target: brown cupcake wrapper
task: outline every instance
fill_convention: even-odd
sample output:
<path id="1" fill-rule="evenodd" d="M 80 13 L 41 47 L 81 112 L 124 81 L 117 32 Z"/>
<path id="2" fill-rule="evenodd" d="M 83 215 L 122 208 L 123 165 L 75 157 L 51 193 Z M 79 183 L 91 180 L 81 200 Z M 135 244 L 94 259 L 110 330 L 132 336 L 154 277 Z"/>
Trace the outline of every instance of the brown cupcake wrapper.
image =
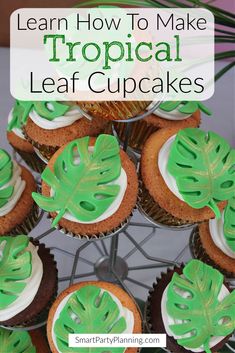
<path id="1" fill-rule="evenodd" d="M 169 228 L 182 230 L 184 228 L 191 228 L 194 224 L 189 221 L 180 219 L 175 217 L 162 208 L 160 206 L 152 197 L 147 190 L 144 185 L 142 181 L 140 181 L 138 207 L 141 213 L 153 223 L 161 227 L 165 227 Z"/>
<path id="2" fill-rule="evenodd" d="M 46 166 L 46 165 L 38 156 L 35 152 L 33 153 L 28 153 L 14 148 L 15 152 L 20 155 L 20 156 L 29 167 L 34 171 L 41 174 Z"/>
<path id="3" fill-rule="evenodd" d="M 155 291 L 156 287 L 158 287 L 160 292 L 164 292 L 165 288 L 169 284 L 172 277 L 175 272 L 182 274 L 184 266 L 183 262 L 180 266 L 169 267 L 166 272 L 162 272 L 160 276 L 156 278 L 156 280 L 153 284 L 153 288 L 149 290 L 149 294 L 145 305 L 144 316 L 147 333 L 156 333 L 151 322 L 151 300 L 152 296 Z M 168 336 L 165 330 L 164 324 L 161 316 L 160 319 L 164 328 L 164 332 L 156 332 L 159 333 L 165 333 L 167 336 L 167 350 L 171 353 L 192 353 L 191 349 L 187 349 L 182 346 L 180 346 L 177 342 L 172 336 Z M 211 349 L 212 353 L 215 353 L 222 348 L 232 335 L 230 334 L 224 338 L 224 339 Z M 224 285 L 230 290 L 228 284 L 224 282 Z M 161 315 L 161 311 L 160 311 L 159 315 Z M 200 353 L 206 353 L 204 351 Z"/>
<path id="4" fill-rule="evenodd" d="M 52 147 L 54 146 L 49 146 L 41 144 L 32 140 L 26 133 L 24 128 L 23 131 L 24 135 L 28 142 L 32 144 L 34 148 L 36 148 L 45 160 L 43 160 L 41 159 L 44 164 L 46 159 L 46 161 L 49 161 L 50 159 L 53 155 L 60 147 L 61 146 Z M 40 157 L 37 153 L 38 158 L 40 158 Z"/>
<path id="5" fill-rule="evenodd" d="M 144 313 L 144 317 L 145 321 L 146 329 L 148 333 L 155 333 L 152 326 L 151 321 L 151 297 L 155 289 L 164 278 L 165 276 L 173 274 L 177 270 L 181 272 L 183 271 L 184 266 L 183 262 L 180 266 L 175 266 L 167 268 L 166 272 L 161 272 L 161 274 L 157 277 L 155 281 L 152 285 L 152 288 L 149 290 L 147 300 L 145 304 Z"/>
<path id="6" fill-rule="evenodd" d="M 227 271 L 214 262 L 209 256 L 206 251 L 202 244 L 199 233 L 199 229 L 200 228 L 196 227 L 192 230 L 191 236 L 191 240 L 190 249 L 193 257 L 200 260 L 205 263 L 213 267 L 221 272 L 225 277 L 230 278 L 234 278 L 234 273 L 230 272 Z"/>
<path id="7" fill-rule="evenodd" d="M 131 128 L 130 134 L 128 138 L 128 145 L 132 148 L 138 152 L 140 152 L 141 151 L 144 144 L 149 137 L 151 135 L 158 130 L 160 129 L 148 123 L 143 119 L 140 120 L 132 123 Z M 126 132 L 126 128 L 127 128 L 126 124 L 120 123 L 114 123 L 114 128 L 117 135 L 121 142 L 125 142 Z"/>
<path id="8" fill-rule="evenodd" d="M 14 329 L 15 328 L 21 328 L 25 329 L 30 328 L 30 330 L 32 326 L 36 326 L 40 327 L 41 325 L 45 323 L 45 326 L 47 320 L 49 311 L 51 307 L 57 296 L 58 290 L 58 273 L 57 264 L 54 258 L 54 255 L 50 252 L 50 248 L 46 247 L 44 243 L 40 243 L 37 239 L 30 237 L 30 241 L 36 246 L 40 247 L 43 251 L 47 251 L 49 256 L 51 257 L 53 264 L 56 270 L 56 285 L 54 289 L 54 291 L 51 297 L 51 298 L 45 307 L 41 312 L 31 319 L 26 321 L 23 321 L 19 324 L 10 325 L 2 323 L 0 324 L 5 327 Z M 32 305 L 33 301 L 32 303 L 29 305 Z M 24 309 L 25 310 L 28 308 Z"/>
<path id="9" fill-rule="evenodd" d="M 18 225 L 5 235 L 18 235 L 22 234 L 26 235 L 30 233 L 35 227 L 40 219 L 40 210 L 38 206 L 34 203 L 33 202 L 33 206 L 30 212 L 26 218 L 25 219 L 23 223 Z"/>
<path id="10" fill-rule="evenodd" d="M 58 224 L 55 228 L 59 231 L 66 235 L 70 237 L 77 238 L 81 240 L 94 241 L 100 239 L 111 237 L 117 234 L 126 229 L 133 214 L 132 212 L 119 226 L 115 228 L 110 231 L 97 234 L 77 234 L 73 233 L 62 227 Z M 47 217 L 51 222 L 53 221 L 53 217 L 48 213 Z"/>
<path id="11" fill-rule="evenodd" d="M 123 120 L 132 118 L 136 116 L 147 108 L 147 106 L 152 102 L 148 101 L 113 101 L 91 102 L 84 102 L 80 101 L 76 103 L 79 105 L 81 109 L 95 117 L 101 118 L 109 120 Z"/>

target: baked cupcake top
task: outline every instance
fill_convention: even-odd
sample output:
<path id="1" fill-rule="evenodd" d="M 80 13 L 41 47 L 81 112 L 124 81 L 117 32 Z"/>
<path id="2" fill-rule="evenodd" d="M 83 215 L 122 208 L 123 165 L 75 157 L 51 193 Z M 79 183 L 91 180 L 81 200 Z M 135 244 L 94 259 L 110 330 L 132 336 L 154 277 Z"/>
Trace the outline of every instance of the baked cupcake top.
<path id="1" fill-rule="evenodd" d="M 212 113 L 205 105 L 200 102 L 190 101 L 192 102 L 182 101 L 168 101 L 161 103 L 159 107 L 152 113 L 164 119 L 171 120 L 183 120 L 188 118 L 194 113 L 198 110 L 200 110 L 204 113 L 210 116 Z M 150 105 L 151 109 L 152 105 Z"/>
<path id="2" fill-rule="evenodd" d="M 22 169 L 10 156 L 4 149 L 0 149 L 0 217 L 4 216 L 11 212 L 11 210 L 15 207 L 21 196 L 26 186 L 26 182 L 21 178 Z"/>
<path id="3" fill-rule="evenodd" d="M 52 225 L 54 226 L 63 218 L 73 222 L 88 224 L 99 222 L 106 219 L 115 213 L 121 204 L 124 197 L 127 186 L 127 176 L 125 171 L 121 164 L 120 153 L 120 148 L 117 140 L 114 136 L 108 135 L 99 135 L 95 142 L 95 146 L 89 146 L 89 137 L 77 139 L 68 144 L 57 157 L 53 167 L 53 172 L 48 166 L 42 174 L 42 178 L 45 183 L 50 186 L 50 197 L 34 193 L 32 195 L 36 203 L 43 209 L 49 212 L 58 212 L 54 220 Z"/>
<path id="4" fill-rule="evenodd" d="M 235 327 L 235 291 L 231 292 L 228 289 L 223 283 L 224 279 L 223 275 L 217 270 L 198 260 L 192 260 L 184 267 L 182 276 L 175 272 L 169 284 L 164 291 L 161 304 L 162 316 L 165 328 L 168 335 L 174 337 L 179 345 L 193 352 L 202 352 L 211 353 L 211 348 L 215 346 L 234 331 Z"/>
<path id="5" fill-rule="evenodd" d="M 69 334 L 73 333 L 80 334 L 116 334 L 141 333 L 141 321 L 139 313 L 133 300 L 119 287 L 113 284 L 104 282 L 95 281 L 93 282 L 83 282 L 73 285 L 60 294 L 50 310 L 47 329 L 47 333 L 52 352 L 65 353 L 71 352 L 71 348 L 68 347 L 69 341 Z M 109 347 L 108 351 L 114 352 L 116 348 Z M 94 348 L 94 352 L 100 352 L 100 348 Z M 120 348 L 120 352 L 124 352 L 126 348 Z M 103 347 L 101 351 L 107 351 Z M 76 347 L 72 350 L 76 351 Z"/>
<path id="6" fill-rule="evenodd" d="M 31 338 L 28 332 L 26 331 L 13 331 L 5 329 L 0 327 L 0 351 L 6 353 L 36 353 L 36 349 L 32 342 Z"/>
<path id="7" fill-rule="evenodd" d="M 235 259 L 235 196 L 229 200 L 227 205 L 220 219 L 214 219 L 209 221 L 209 230 L 213 241 L 218 248 L 225 254 L 234 259 Z"/>
<path id="8" fill-rule="evenodd" d="M 16 100 L 15 105 L 11 111 L 8 118 L 8 131 L 13 131 L 18 137 L 24 138 L 22 130 L 22 126 L 26 124 L 29 116 L 33 122 L 41 128 L 47 130 L 52 130 L 65 127 L 70 125 L 83 117 L 78 108 L 77 105 L 73 105 L 72 102 L 43 101 L 20 101 Z"/>
<path id="9" fill-rule="evenodd" d="M 186 203 L 191 207 L 197 209 L 201 209 L 207 205 L 214 213 L 215 217 L 219 219 L 221 215 L 218 205 L 219 202 L 229 200 L 235 193 L 235 151 L 223 137 L 211 131 L 207 132 L 196 128 L 187 128 L 180 131 L 172 136 L 164 143 L 159 152 L 158 157 L 158 166 L 161 174 L 167 186 L 176 197 Z"/>
<path id="10" fill-rule="evenodd" d="M 43 273 L 43 267 L 42 262 L 38 254 L 38 247 L 31 242 L 30 242 L 28 237 L 24 235 L 19 235 L 15 237 L 7 236 L 0 237 L 0 321 L 5 321 L 13 317 L 22 311 L 31 304 L 37 292 L 40 285 Z"/>

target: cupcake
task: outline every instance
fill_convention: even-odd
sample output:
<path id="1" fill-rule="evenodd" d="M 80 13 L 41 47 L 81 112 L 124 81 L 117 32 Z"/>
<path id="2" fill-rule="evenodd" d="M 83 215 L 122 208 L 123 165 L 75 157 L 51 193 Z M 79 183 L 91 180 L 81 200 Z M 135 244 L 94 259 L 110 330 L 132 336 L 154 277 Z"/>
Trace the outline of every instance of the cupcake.
<path id="1" fill-rule="evenodd" d="M 41 330 L 34 330 L 29 332 L 25 331 L 18 331 L 9 330 L 4 328 L 0 328 L 0 346 L 1 352 L 8 353 L 49 353 L 48 345 L 44 336 Z"/>
<path id="2" fill-rule="evenodd" d="M 36 183 L 31 173 L 24 167 L 16 163 L 7 152 L 0 148 L 0 236 L 7 234 L 7 235 L 23 233 L 28 234 L 33 229 L 37 222 L 39 214 L 39 211 L 37 206 L 32 199 L 32 192 L 36 192 Z"/>
<path id="3" fill-rule="evenodd" d="M 46 319 L 47 315 L 47 310 L 51 302 L 55 297 L 57 289 L 57 270 L 54 258 L 44 244 L 40 244 L 38 241 L 31 239 L 24 235 L 19 235 L 14 237 L 10 236 L 0 237 L 0 272 L 1 276 L 0 283 L 0 326 L 23 326 L 32 325 Z"/>
<path id="4" fill-rule="evenodd" d="M 164 102 L 160 104 L 159 108 L 152 113 L 148 116 L 131 124 L 131 129 L 128 140 L 129 146 L 137 150 L 137 151 L 141 151 L 144 144 L 151 134 L 163 128 L 177 128 L 178 130 L 183 129 L 189 127 L 199 127 L 201 119 L 201 111 L 208 115 L 212 115 L 211 114 L 210 110 L 201 103 L 197 102 L 172 102 Z M 121 141 L 125 141 L 126 124 L 121 123 L 115 123 L 114 125 L 116 133 Z M 153 107 L 150 105 L 150 109 Z"/>
<path id="5" fill-rule="evenodd" d="M 101 118 L 110 121 L 120 120 L 124 120 L 132 118 L 138 115 L 142 112 L 148 107 L 151 102 L 149 101 L 108 101 L 92 102 L 93 101 L 80 102 L 80 101 L 76 104 L 80 106 L 80 108 L 93 117 Z"/>
<path id="6" fill-rule="evenodd" d="M 213 132 L 205 132 L 196 128 L 187 128 L 179 131 L 176 129 L 162 129 L 152 134 L 145 144 L 142 152 L 141 163 L 142 191 L 140 197 L 141 199 L 139 205 L 142 212 L 156 224 L 173 227 L 189 226 L 193 224 L 202 222 L 209 219 L 221 217 L 221 211 L 225 208 L 227 201 L 235 194 L 235 173 L 234 169 L 235 161 L 235 152 L 224 138 Z"/>
<path id="7" fill-rule="evenodd" d="M 75 284 L 63 291 L 55 301 L 50 310 L 47 325 L 47 336 L 52 353 L 58 353 L 77 352 L 80 348 L 69 348 L 68 344 L 68 335 L 72 333 L 81 334 L 121 334 L 142 333 L 142 326 L 141 317 L 134 301 L 123 289 L 111 283 L 99 281 L 88 281 Z M 137 348 L 122 349 L 129 353 L 133 353 L 137 352 Z M 110 351 L 110 347 L 100 349 L 100 351 Z"/>
<path id="8" fill-rule="evenodd" d="M 169 270 L 160 277 L 150 292 L 147 304 L 147 320 L 148 328 L 151 333 L 162 333 L 167 335 L 167 349 L 173 353 L 183 353 L 200 352 L 213 353 L 222 348 L 229 338 L 235 329 L 235 291 L 231 292 L 227 285 L 225 284 L 223 276 L 219 271 L 204 263 L 198 260 L 191 260 L 187 265 L 175 268 L 174 270 Z"/>
<path id="9" fill-rule="evenodd" d="M 86 136 L 96 136 L 109 127 L 106 121 L 102 119 L 96 118 L 89 120 L 81 115 L 80 110 L 70 102 L 34 102 L 33 106 L 29 114 L 29 118 L 24 128 L 24 132 L 27 139 L 36 149 L 36 150 L 43 160 L 48 161 L 59 148 L 72 140 Z"/>
<path id="10" fill-rule="evenodd" d="M 31 106 L 31 102 L 27 102 L 21 101 L 16 100 L 15 104 L 9 114 L 8 118 L 7 137 L 8 141 L 16 152 L 18 153 L 28 166 L 36 172 L 41 173 L 45 167 L 45 164 L 36 154 L 32 144 L 27 141 L 23 133 L 22 128 L 26 123 Z"/>
<path id="11" fill-rule="evenodd" d="M 222 273 L 228 277 L 235 277 L 235 197 L 228 201 L 228 203 L 220 219 L 213 219 L 203 223 L 194 229 L 193 246 L 193 253 L 195 257 L 219 269 Z"/>
<path id="12" fill-rule="evenodd" d="M 110 235 L 124 227 L 136 204 L 138 191 L 138 180 L 135 167 L 125 152 L 120 149 L 117 139 L 112 135 L 99 135 L 97 139 L 88 137 L 77 139 L 64 146 L 58 150 L 49 162 L 47 167 L 42 174 L 42 195 L 33 192 L 33 198 L 40 208 L 48 212 L 53 221 L 51 226 L 56 226 L 64 232 L 73 236 L 86 237 L 87 239 Z"/>

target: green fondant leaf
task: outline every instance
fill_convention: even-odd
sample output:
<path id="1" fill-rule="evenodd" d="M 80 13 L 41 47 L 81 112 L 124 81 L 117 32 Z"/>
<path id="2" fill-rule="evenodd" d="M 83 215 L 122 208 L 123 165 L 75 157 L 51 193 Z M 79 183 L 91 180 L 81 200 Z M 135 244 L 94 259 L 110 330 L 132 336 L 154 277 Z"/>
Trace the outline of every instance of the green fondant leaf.
<path id="1" fill-rule="evenodd" d="M 109 293 L 105 290 L 102 294 L 100 288 L 95 286 L 90 285 L 83 287 L 77 291 L 70 297 L 55 323 L 54 330 L 58 347 L 60 351 L 64 353 L 77 352 L 78 348 L 68 348 L 68 335 L 72 333 L 81 334 L 118 334 L 123 333 L 126 328 L 126 321 L 124 317 L 120 317 L 120 312 L 118 306 Z M 93 353 L 111 352 L 120 353 L 124 352 L 125 348 L 104 348 L 95 347 L 91 348 L 79 348 L 79 353 Z"/>
<path id="2" fill-rule="evenodd" d="M 160 104 L 159 108 L 167 112 L 170 112 L 176 109 L 178 109 L 179 112 L 186 114 L 192 114 L 198 110 L 198 109 L 208 115 L 212 115 L 212 112 L 204 105 L 200 102 L 193 101 L 189 102 L 185 101 L 167 101 Z"/>
<path id="3" fill-rule="evenodd" d="M 0 353 L 36 353 L 36 349 L 33 345 L 29 333 L 26 331 L 15 331 L 7 330 L 3 328 L 0 328 Z"/>
<path id="4" fill-rule="evenodd" d="M 15 128 L 21 129 L 23 125 L 25 125 L 27 121 L 29 114 L 33 106 L 33 102 L 31 101 L 24 101 L 16 100 L 13 110 L 12 116 L 13 116 L 12 120 L 8 123 L 8 131 L 12 131 Z"/>
<path id="5" fill-rule="evenodd" d="M 209 344 L 211 336 L 226 336 L 233 332 L 235 328 L 235 291 L 226 296 L 222 301 L 217 300 L 223 284 L 223 275 L 218 271 L 198 260 L 191 260 L 185 267 L 183 271 L 183 277 L 176 273 L 174 273 L 167 292 L 167 302 L 166 304 L 168 315 L 177 320 L 183 321 L 169 327 L 175 335 L 184 337 L 177 339 L 178 344 L 184 347 L 191 349 L 202 347 L 210 353 Z"/>
<path id="6" fill-rule="evenodd" d="M 29 238 L 24 235 L 20 235 L 16 237 L 0 237 L 0 309 L 5 308 L 15 301 L 24 289 L 26 285 L 24 280 L 28 278 L 31 274 L 32 268 L 31 257 L 31 253 L 28 251 L 26 249 L 29 243 Z"/>
<path id="7" fill-rule="evenodd" d="M 213 210 L 218 219 L 221 215 L 217 205 L 217 201 L 228 200 L 235 194 L 235 150 L 233 150 L 225 139 L 213 132 L 205 132 L 199 129 L 189 128 L 179 131 L 172 145 L 168 162 L 168 171 L 175 179 L 179 190 L 185 202 L 194 208 L 199 209 L 208 206 Z"/>
<path id="8" fill-rule="evenodd" d="M 53 120 L 57 117 L 62 116 L 71 108 L 71 106 L 54 101 L 42 101 L 38 102 L 34 102 L 34 108 L 39 115 L 44 118 L 48 120 Z"/>
<path id="9" fill-rule="evenodd" d="M 15 128 L 21 129 L 23 125 L 25 125 L 29 116 L 30 111 L 34 109 L 42 118 L 49 120 L 53 120 L 58 117 L 63 115 L 71 109 L 71 105 L 54 101 L 24 101 L 16 100 L 13 110 L 13 116 L 12 120 L 8 124 L 8 131 L 12 131 Z"/>
<path id="10" fill-rule="evenodd" d="M 89 137 L 85 137 L 73 141 L 67 145 L 54 164 L 54 173 L 47 166 L 42 175 L 42 179 L 51 187 L 54 192 L 54 196 L 47 197 L 33 192 L 33 197 L 37 204 L 43 209 L 50 212 L 57 211 L 58 215 L 53 222 L 54 227 L 68 210 L 69 212 L 80 221 L 90 221 L 95 219 L 104 213 L 113 202 L 119 193 L 120 187 L 119 185 L 109 183 L 116 180 L 120 175 L 121 169 L 120 152 L 117 140 L 114 136 L 108 135 L 100 135 L 97 139 L 95 144 L 93 153 L 89 153 Z"/>
<path id="11" fill-rule="evenodd" d="M 13 170 L 13 164 L 11 158 L 5 150 L 0 149 L 0 199 L 0 208 L 4 206 L 12 195 L 14 190 L 14 186 L 8 186 L 4 187 L 10 180 L 12 176 Z"/>
<path id="12" fill-rule="evenodd" d="M 232 251 L 235 252 L 235 197 L 234 197 L 229 200 L 225 210 L 224 217 L 224 234 L 226 241 L 227 244 Z"/>

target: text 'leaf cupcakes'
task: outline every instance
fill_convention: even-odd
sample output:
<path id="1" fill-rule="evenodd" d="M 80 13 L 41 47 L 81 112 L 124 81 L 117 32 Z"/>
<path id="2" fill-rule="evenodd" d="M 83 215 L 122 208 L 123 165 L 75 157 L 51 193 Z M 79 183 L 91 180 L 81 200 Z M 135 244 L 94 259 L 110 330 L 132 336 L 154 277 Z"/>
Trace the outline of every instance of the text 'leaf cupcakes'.
<path id="1" fill-rule="evenodd" d="M 49 249 L 45 248 L 44 244 L 39 244 L 39 242 L 31 239 L 24 235 L 19 235 L 14 237 L 8 236 L 0 237 L 0 325 L 9 326 L 17 326 L 15 325 L 25 326 L 30 325 L 46 318 L 48 306 L 56 294 L 57 288 L 57 271 L 53 256 L 50 253 Z"/>
<path id="2" fill-rule="evenodd" d="M 235 277 L 235 196 L 229 200 L 227 205 L 220 219 L 213 219 L 208 221 L 201 224 L 193 230 L 193 253 L 195 257 L 217 268 L 228 277 Z"/>
<path id="3" fill-rule="evenodd" d="M 23 126 L 27 123 L 28 115 L 31 109 L 31 102 L 22 101 L 16 100 L 14 106 L 9 114 L 8 121 L 7 134 L 7 138 L 9 142 L 16 152 L 20 155 L 27 165 L 35 171 L 41 173 L 45 167 L 45 163 L 39 158 L 35 152 L 33 145 L 27 141 L 23 133 Z"/>
<path id="4" fill-rule="evenodd" d="M 235 193 L 235 151 L 224 138 L 213 132 L 205 132 L 199 129 L 188 128 L 183 130 L 177 131 L 174 129 L 163 129 L 153 134 L 147 141 L 144 147 L 141 159 L 141 172 L 143 187 L 141 198 L 140 205 L 145 214 L 157 223 L 174 227 L 198 223 L 215 217 L 219 218 L 226 203 Z"/>
<path id="5" fill-rule="evenodd" d="M 111 283 L 99 281 L 88 281 L 75 284 L 64 291 L 60 294 L 52 306 L 49 315 L 47 327 L 47 335 L 52 353 L 61 353 L 76 352 L 82 350 L 89 352 L 90 348 L 69 348 L 69 334 L 73 333 L 76 334 L 115 334 L 142 333 L 142 326 L 141 317 L 136 305 L 131 297 L 121 288 Z M 128 353 L 133 353 L 137 352 L 137 348 L 112 348 L 111 346 L 107 348 L 97 348 L 100 353 L 107 351 L 113 353 L 117 351 L 121 353 L 125 351 Z"/>
<path id="6" fill-rule="evenodd" d="M 147 304 L 147 322 L 149 330 L 154 333 L 167 333 L 167 349 L 172 352 L 177 353 L 203 352 L 210 353 L 221 349 L 235 329 L 235 291 L 230 292 L 224 281 L 223 275 L 217 270 L 198 260 L 191 260 L 187 265 L 170 270 L 163 274 L 154 286 L 150 293 Z"/>
<path id="7" fill-rule="evenodd" d="M 24 127 L 24 131 L 29 142 L 33 144 L 40 154 L 45 160 L 49 160 L 51 157 L 59 148 L 72 140 L 86 136 L 96 136 L 101 133 L 104 132 L 107 127 L 107 122 L 102 119 L 96 118 L 89 120 L 87 118 L 83 117 L 78 108 L 70 102 L 52 102 L 43 101 L 39 102 L 30 102 L 32 103 L 26 125 Z"/>
<path id="8" fill-rule="evenodd" d="M 0 148 L 0 235 L 23 233 L 28 234 L 36 224 L 38 219 L 39 211 L 37 206 L 32 199 L 32 192 L 36 191 L 36 183 L 31 173 L 24 167 L 17 164 L 10 156 L 7 152 Z"/>
<path id="9" fill-rule="evenodd" d="M 33 197 L 38 205 L 43 209 L 49 212 L 53 220 L 52 226 L 58 225 L 64 232 L 74 235 L 90 237 L 97 237 L 115 232 L 126 223 L 137 201 L 138 183 L 135 167 L 125 152 L 121 150 L 115 137 L 110 135 L 100 135 L 97 139 L 87 137 L 75 140 L 60 149 L 51 159 L 42 175 L 42 195 L 34 193 Z"/>

